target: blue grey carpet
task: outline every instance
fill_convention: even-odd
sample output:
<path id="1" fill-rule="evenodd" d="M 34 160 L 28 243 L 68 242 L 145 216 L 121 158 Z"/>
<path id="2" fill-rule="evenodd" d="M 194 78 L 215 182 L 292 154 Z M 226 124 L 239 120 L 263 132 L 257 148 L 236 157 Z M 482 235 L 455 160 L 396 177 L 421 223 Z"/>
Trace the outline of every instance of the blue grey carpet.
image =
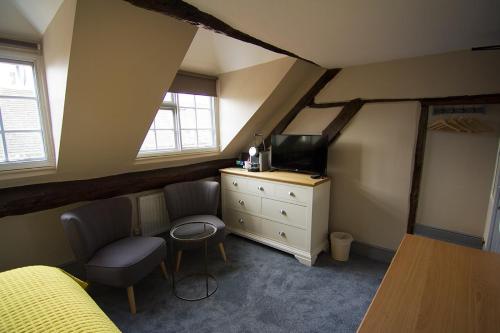
<path id="1" fill-rule="evenodd" d="M 216 249 L 209 249 L 209 270 L 218 280 L 218 290 L 210 298 L 196 302 L 181 301 L 173 295 L 171 283 L 164 280 L 159 269 L 155 271 L 134 287 L 138 313 L 134 316 L 130 315 L 125 290 L 93 285 L 90 289 L 90 293 L 102 309 L 123 332 L 332 332 L 355 332 L 378 287 L 387 268 L 386 264 L 353 255 L 348 263 L 335 262 L 325 254 L 320 255 L 315 267 L 307 267 L 299 263 L 293 256 L 236 236 L 229 235 L 225 244 L 229 262 L 225 265 Z M 194 270 L 202 261 L 201 252 L 195 251 L 184 255 L 180 274 Z"/>

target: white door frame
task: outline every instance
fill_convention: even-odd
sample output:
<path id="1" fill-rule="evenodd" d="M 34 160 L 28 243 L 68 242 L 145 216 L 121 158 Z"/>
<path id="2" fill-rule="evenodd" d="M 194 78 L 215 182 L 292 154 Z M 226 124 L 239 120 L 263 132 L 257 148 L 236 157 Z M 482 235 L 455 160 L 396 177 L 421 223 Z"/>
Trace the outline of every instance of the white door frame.
<path id="1" fill-rule="evenodd" d="M 500 185 L 500 140 L 499 142 L 499 147 L 497 151 L 497 157 L 496 161 L 494 177 L 490 197 L 490 202 L 488 208 L 488 225 L 489 225 L 485 239 L 484 250 L 500 253 Z"/>

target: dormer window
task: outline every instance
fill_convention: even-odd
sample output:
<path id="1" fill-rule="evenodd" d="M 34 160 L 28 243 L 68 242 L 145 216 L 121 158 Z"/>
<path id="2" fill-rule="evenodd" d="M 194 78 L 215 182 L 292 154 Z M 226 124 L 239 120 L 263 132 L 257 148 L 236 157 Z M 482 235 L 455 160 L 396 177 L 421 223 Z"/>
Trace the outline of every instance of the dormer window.
<path id="1" fill-rule="evenodd" d="M 182 92 L 167 92 L 161 105 L 140 149 L 138 157 L 146 157 L 169 154 L 182 153 L 191 153 L 211 151 L 217 150 L 217 134 L 216 125 L 215 102 L 215 89 L 206 93 L 202 89 L 201 94 Z M 178 74 L 172 88 L 175 90 L 178 85 L 180 75 Z M 189 76 L 190 87 L 196 86 L 190 80 L 193 76 Z M 180 89 L 180 91 L 197 91 L 194 89 Z M 182 76 L 182 83 L 186 85 L 186 78 Z M 202 83 L 206 84 L 207 79 L 204 78 Z"/>
<path id="2" fill-rule="evenodd" d="M 41 65 L 39 55 L 30 52 L 4 51 L 0 50 L 0 171 L 9 170 L 35 168 L 53 166 L 54 162 L 51 137 L 50 136 L 48 111 L 45 103 Z"/>

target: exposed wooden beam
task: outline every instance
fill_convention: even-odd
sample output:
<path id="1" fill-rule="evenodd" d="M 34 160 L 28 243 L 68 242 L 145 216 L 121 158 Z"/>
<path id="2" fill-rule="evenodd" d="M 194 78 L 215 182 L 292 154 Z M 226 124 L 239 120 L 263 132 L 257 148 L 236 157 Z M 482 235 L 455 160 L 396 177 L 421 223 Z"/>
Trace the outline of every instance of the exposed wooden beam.
<path id="1" fill-rule="evenodd" d="M 418 132 L 414 156 L 413 170 L 411 184 L 411 188 L 409 200 L 409 212 L 407 226 L 407 233 L 413 234 L 416 221 L 420 188 L 423 168 L 424 157 L 428 123 L 429 106 L 423 103 L 421 106 L 418 128 Z"/>
<path id="2" fill-rule="evenodd" d="M 362 99 L 365 104 L 372 103 L 380 103 L 403 102 L 419 102 L 426 105 L 453 105 L 476 104 L 500 104 L 500 92 L 495 94 L 472 95 L 437 97 L 410 98 L 366 99 Z M 340 101 L 338 102 L 317 103 L 313 102 L 308 104 L 308 107 L 315 108 L 328 108 L 344 106 L 351 101 Z"/>
<path id="3" fill-rule="evenodd" d="M 364 105 L 364 101 L 360 99 L 355 99 L 344 105 L 343 109 L 341 111 L 333 121 L 323 130 L 322 134 L 327 136 L 330 144 L 336 140 L 342 131 L 345 127 Z"/>
<path id="4" fill-rule="evenodd" d="M 188 165 L 145 171 L 122 174 L 112 176 L 83 180 L 69 181 L 46 183 L 0 189 L 0 217 L 23 214 L 62 206 L 77 202 L 94 200 L 143 191 L 162 187 L 171 183 L 196 180 L 219 175 L 219 169 L 234 165 L 234 159 L 223 159 Z"/>
<path id="5" fill-rule="evenodd" d="M 274 134 L 281 134 L 286 128 L 300 112 L 303 109 L 313 101 L 315 97 L 326 85 L 329 82 L 340 72 L 341 68 L 336 68 L 327 70 L 295 105 L 282 119 L 274 128 L 269 135 L 265 139 L 266 146 L 270 146 L 271 136 Z"/>
<path id="6" fill-rule="evenodd" d="M 302 60 L 317 65 L 312 61 L 299 56 L 293 53 L 256 38 L 232 27 L 223 21 L 207 13 L 200 10 L 194 6 L 181 0 L 124 0 L 134 5 L 148 10 L 155 11 L 199 27 L 203 28 L 240 40 L 244 42 L 253 44 L 274 52 L 282 54 Z"/>

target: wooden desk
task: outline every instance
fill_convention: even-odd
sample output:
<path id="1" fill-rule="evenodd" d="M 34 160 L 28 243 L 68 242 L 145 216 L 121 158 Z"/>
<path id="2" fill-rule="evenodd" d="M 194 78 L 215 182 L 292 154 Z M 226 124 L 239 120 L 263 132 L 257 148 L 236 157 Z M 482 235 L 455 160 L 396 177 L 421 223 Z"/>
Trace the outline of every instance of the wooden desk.
<path id="1" fill-rule="evenodd" d="M 357 332 L 453 332 L 500 332 L 500 255 L 412 235 L 406 235 L 403 240 Z"/>

